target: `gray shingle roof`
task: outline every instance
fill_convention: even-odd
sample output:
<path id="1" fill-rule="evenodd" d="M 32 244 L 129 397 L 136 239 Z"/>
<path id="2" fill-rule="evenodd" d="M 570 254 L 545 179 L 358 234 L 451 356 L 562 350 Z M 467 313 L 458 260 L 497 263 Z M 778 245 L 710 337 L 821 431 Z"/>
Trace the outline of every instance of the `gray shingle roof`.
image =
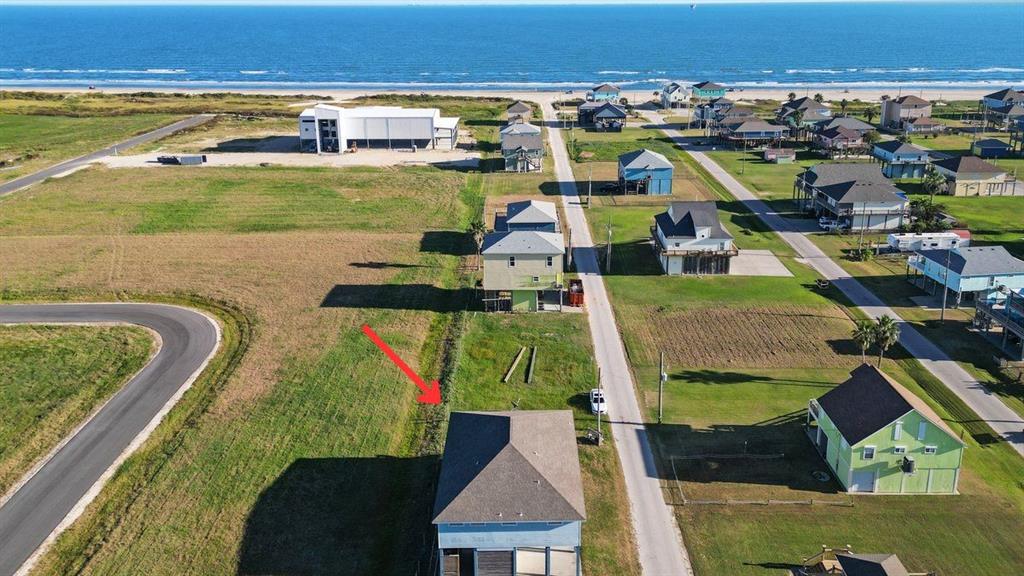
<path id="1" fill-rule="evenodd" d="M 493 232 L 485 235 L 481 250 L 482 255 L 562 255 L 565 251 L 562 234 L 555 232 L 517 231 L 509 232 Z"/>
<path id="2" fill-rule="evenodd" d="M 851 372 L 849 379 L 817 399 L 818 403 L 851 446 L 855 445 L 912 410 L 916 410 L 933 424 L 942 429 L 954 439 L 960 441 L 956 435 L 926 403 L 872 365 L 863 364 Z"/>
<path id="3" fill-rule="evenodd" d="M 1024 116 L 1024 106 L 1015 102 L 1014 104 L 1008 104 L 1003 106 L 991 108 L 992 111 L 1001 114 L 1012 117 L 1019 117 Z"/>
<path id="4" fill-rule="evenodd" d="M 906 95 L 895 99 L 894 101 L 902 105 L 915 106 L 920 106 L 929 105 L 930 102 L 919 97 L 912 95 Z"/>
<path id="5" fill-rule="evenodd" d="M 805 114 L 807 110 L 828 110 L 828 107 L 821 103 L 819 103 L 812 98 L 808 97 L 803 97 L 783 103 L 782 107 L 785 109 L 796 110 L 805 110 Z"/>
<path id="6" fill-rule="evenodd" d="M 586 515 L 572 411 L 515 411 L 511 412 L 452 412 L 450 420 L 435 500 L 433 523 L 474 522 L 531 522 L 584 520 Z"/>
<path id="7" fill-rule="evenodd" d="M 693 85 L 692 87 L 695 88 L 707 91 L 716 90 L 720 90 L 725 89 L 725 87 L 710 81 L 704 81 Z"/>
<path id="8" fill-rule="evenodd" d="M 998 148 L 1002 149 L 1009 148 L 1009 144 L 1007 142 L 993 138 L 986 139 L 980 140 L 974 143 L 975 146 L 981 148 Z"/>
<path id="9" fill-rule="evenodd" d="M 850 181 L 824 186 L 816 186 L 820 191 L 840 204 L 861 203 L 888 203 L 903 204 L 907 201 L 897 194 L 901 191 L 889 182 L 884 183 L 869 181 Z"/>
<path id="10" fill-rule="evenodd" d="M 837 554 L 836 558 L 840 565 L 845 576 L 909 576 L 909 572 L 895 554 L 854 554 Z"/>
<path id="11" fill-rule="evenodd" d="M 541 131 L 540 127 L 524 122 L 517 122 L 508 125 L 501 129 L 500 134 L 505 135 L 535 135 L 533 134 L 539 135 Z"/>
<path id="12" fill-rule="evenodd" d="M 861 132 L 869 131 L 876 129 L 872 125 L 855 118 L 843 116 L 820 121 L 817 125 L 817 129 L 821 131 L 827 130 L 832 128 L 843 127 Z"/>
<path id="13" fill-rule="evenodd" d="M 916 155 L 927 154 L 928 151 L 908 143 L 902 143 L 897 140 L 891 140 L 877 143 L 876 142 L 875 147 L 894 154 L 912 154 Z"/>
<path id="14" fill-rule="evenodd" d="M 512 202 L 507 205 L 506 210 L 507 214 L 506 219 L 506 223 L 519 224 L 546 224 L 557 223 L 558 219 L 557 214 L 557 210 L 553 202 L 529 200 L 528 201 Z"/>
<path id="15" fill-rule="evenodd" d="M 507 112 L 511 114 L 521 114 L 531 112 L 532 108 L 528 105 L 521 101 L 517 101 L 507 108 Z"/>
<path id="16" fill-rule="evenodd" d="M 984 98 L 995 100 L 1006 101 L 1024 100 L 1024 92 L 1016 90 L 1012 88 L 1006 88 L 984 96 Z"/>
<path id="17" fill-rule="evenodd" d="M 916 118 L 912 118 L 906 121 L 915 126 L 932 126 L 941 125 L 941 122 L 937 121 L 930 117 L 918 117 Z"/>
<path id="18" fill-rule="evenodd" d="M 977 276 L 986 276 L 1012 274 L 1024 274 L 1024 261 L 1018 259 L 1012 255 L 1002 246 L 975 246 L 958 248 L 951 251 L 943 250 L 920 250 L 918 254 L 944 267 L 947 259 L 947 251 L 949 256 L 950 270 L 964 277 Z"/>
<path id="19" fill-rule="evenodd" d="M 618 161 L 620 166 L 627 169 L 670 169 L 674 168 L 673 164 L 662 154 L 645 149 L 641 149 L 624 154 L 618 157 Z"/>
<path id="20" fill-rule="evenodd" d="M 594 92 L 613 92 L 617 93 L 621 91 L 619 87 L 608 83 L 605 83 L 600 85 L 596 86 L 591 90 Z"/>
<path id="21" fill-rule="evenodd" d="M 655 223 L 665 237 L 696 238 L 696 228 L 710 227 L 709 239 L 731 239 L 732 237 L 722 226 L 719 220 L 716 203 L 712 201 L 682 201 L 671 203 L 669 210 L 655 215 Z"/>
<path id="22" fill-rule="evenodd" d="M 822 136 L 829 139 L 833 139 L 841 138 L 851 140 L 857 140 L 863 137 L 860 132 L 852 129 L 841 126 L 830 128 L 821 132 Z"/>
<path id="23" fill-rule="evenodd" d="M 958 156 L 932 162 L 934 165 L 945 169 L 958 175 L 963 174 L 999 174 L 1004 173 L 1004 170 L 975 156 Z"/>
<path id="24" fill-rule="evenodd" d="M 882 183 L 889 182 L 882 173 L 879 165 L 875 163 L 821 163 L 810 168 L 802 174 L 806 182 L 816 187 L 822 187 L 846 182 L 861 181 L 868 181 Z"/>
<path id="25" fill-rule="evenodd" d="M 772 132 L 781 133 L 786 129 L 783 126 L 775 125 L 759 119 L 743 119 L 741 122 L 730 128 L 730 132 L 735 133 L 762 132 Z"/>

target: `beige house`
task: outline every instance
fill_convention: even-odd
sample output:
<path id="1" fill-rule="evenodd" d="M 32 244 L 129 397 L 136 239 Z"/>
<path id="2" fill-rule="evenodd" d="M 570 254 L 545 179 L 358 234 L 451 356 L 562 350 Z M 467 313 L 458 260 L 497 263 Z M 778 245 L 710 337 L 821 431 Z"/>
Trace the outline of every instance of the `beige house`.
<path id="1" fill-rule="evenodd" d="M 562 300 L 565 242 L 560 229 L 555 204 L 543 201 L 510 202 L 505 213 L 496 215 L 495 231 L 485 235 L 482 247 L 484 304 L 487 311 L 520 311 L 561 310 Z"/>
<path id="2" fill-rule="evenodd" d="M 909 124 L 919 118 L 930 118 L 932 114 L 932 106 L 930 102 L 914 95 L 908 95 L 893 99 L 883 96 L 881 103 L 881 126 L 888 129 L 897 130 L 906 130 Z"/>
<path id="3" fill-rule="evenodd" d="M 1007 180 L 1007 173 L 996 166 L 982 160 L 975 156 L 960 156 L 932 162 L 937 172 L 946 178 L 946 194 L 956 196 L 976 196 L 1001 195 L 1013 192 L 1013 183 Z"/>

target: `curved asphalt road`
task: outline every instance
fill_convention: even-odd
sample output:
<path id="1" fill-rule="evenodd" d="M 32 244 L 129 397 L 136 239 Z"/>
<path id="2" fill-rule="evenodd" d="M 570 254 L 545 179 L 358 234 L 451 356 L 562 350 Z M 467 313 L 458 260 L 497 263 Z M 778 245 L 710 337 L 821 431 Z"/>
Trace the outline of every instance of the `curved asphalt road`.
<path id="1" fill-rule="evenodd" d="M 126 149 L 163 138 L 179 131 L 195 127 L 212 119 L 216 115 L 208 114 L 199 114 L 133 137 L 118 143 L 82 156 L 61 162 L 31 174 L 0 184 L 0 197 L 42 181 L 50 177 L 55 176 L 113 154 L 119 149 Z"/>
<path id="2" fill-rule="evenodd" d="M 51 324 L 70 323 L 123 323 L 139 325 L 155 331 L 160 336 L 160 349 L 150 362 L 119 391 L 3 503 L 0 507 L 0 575 L 8 576 L 17 572 L 50 537 L 76 518 L 125 456 L 138 446 L 203 369 L 219 347 L 219 328 L 211 318 L 195 310 L 176 306 L 155 304 L 111 303 L 107 304 L 60 304 L 0 306 L 0 324 L 25 323 Z"/>

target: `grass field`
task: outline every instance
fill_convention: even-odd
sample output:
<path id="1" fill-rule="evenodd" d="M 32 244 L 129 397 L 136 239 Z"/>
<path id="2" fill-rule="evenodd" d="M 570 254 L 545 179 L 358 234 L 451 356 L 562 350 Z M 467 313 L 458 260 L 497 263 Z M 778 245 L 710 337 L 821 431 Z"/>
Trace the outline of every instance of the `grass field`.
<path id="1" fill-rule="evenodd" d="M 596 427 L 596 420 L 590 413 L 586 393 L 595 386 L 596 375 L 586 317 L 581 314 L 547 314 L 500 316 L 475 313 L 470 321 L 456 380 L 456 390 L 451 405 L 453 410 L 509 410 L 516 406 L 520 409 L 566 409 L 574 411 L 579 436 L 584 437 L 587 430 Z M 640 574 L 628 511 L 621 503 L 625 487 L 612 442 L 606 442 L 600 448 L 584 442 L 579 445 L 580 459 L 584 479 L 587 519 L 583 526 L 584 535 L 583 558 L 585 574 Z M 527 346 L 527 354 L 507 383 L 500 382 L 521 346 Z M 537 355 L 532 384 L 526 382 L 529 349 L 537 345 Z"/>
<path id="2" fill-rule="evenodd" d="M 296 117 L 300 109 L 293 105 L 297 103 L 328 99 L 322 96 L 308 95 L 265 95 L 230 93 L 211 93 L 203 94 L 140 92 L 123 94 L 34 92 L 26 91 L 0 91 L 0 113 L 30 115 L 69 116 L 98 116 L 107 117 L 140 114 L 164 114 L 185 115 L 208 113 L 268 115 Z"/>
<path id="3" fill-rule="evenodd" d="M 41 563 L 38 573 L 256 574 L 273 573 L 412 574 L 428 565 L 431 545 L 430 509 L 444 427 L 443 413 L 415 404 L 416 388 L 363 336 L 359 327 L 367 322 L 419 373 L 451 383 L 453 343 L 461 341 L 460 320 L 473 302 L 466 258 L 474 252 L 465 227 L 483 211 L 485 194 L 538 193 L 536 185 L 490 173 L 447 171 L 435 168 L 362 169 L 235 169 L 191 171 L 91 168 L 60 180 L 52 180 L 0 202 L 2 298 L 153 298 L 168 294 L 226 302 L 250 319 L 254 330 L 246 355 L 225 384 L 210 393 L 209 406 L 183 399 L 191 412 L 172 411 L 167 427 L 120 471 L 83 518 L 62 537 Z M 636 561 L 603 555 L 603 541 L 620 539 L 627 524 L 601 519 L 627 516 L 624 502 L 606 496 L 622 482 L 612 451 L 603 451 L 584 462 L 589 475 L 593 525 L 586 532 L 587 563 L 599 574 L 633 569 Z M 402 98 L 379 98 L 380 103 L 435 105 L 460 114 L 486 156 L 496 148 L 498 117 L 509 101 Z M 574 341 L 589 341 L 584 331 Z"/>
<path id="4" fill-rule="evenodd" d="M 61 161 L 80 156 L 133 136 L 173 122 L 179 117 L 169 114 L 143 113 L 113 117 L 93 116 L 78 117 L 8 114 L 4 99 L 0 99 L 0 182 L 25 175 Z"/>
<path id="5" fill-rule="evenodd" d="M 0 325 L 0 418 L 0 494 L 4 494 L 26 471 L 141 368 L 154 350 L 154 341 L 144 329 L 131 327 L 32 326 Z"/>
<path id="6" fill-rule="evenodd" d="M 297 111 L 295 117 L 258 117 L 243 115 L 222 115 L 193 128 L 179 132 L 161 140 L 133 149 L 133 154 L 159 150 L 165 150 L 182 153 L 247 152 L 298 152 Z"/>

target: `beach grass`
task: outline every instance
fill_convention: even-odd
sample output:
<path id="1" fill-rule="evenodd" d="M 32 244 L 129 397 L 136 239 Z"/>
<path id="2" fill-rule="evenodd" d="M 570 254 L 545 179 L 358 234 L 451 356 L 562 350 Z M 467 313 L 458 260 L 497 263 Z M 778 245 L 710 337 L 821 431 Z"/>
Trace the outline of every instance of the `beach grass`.
<path id="1" fill-rule="evenodd" d="M 87 327 L 82 326 L 0 325 L 0 416 L 0 494 L 4 494 L 25 472 L 141 368 L 155 349 L 155 344 L 150 334 L 141 328 L 122 326 Z"/>
<path id="2" fill-rule="evenodd" d="M 139 113 L 114 117 L 90 116 L 76 117 L 41 115 L 10 114 L 5 107 L 6 100 L 0 99 L 0 182 L 23 176 L 64 160 L 80 156 L 136 135 L 172 123 L 178 116 L 162 113 Z"/>

